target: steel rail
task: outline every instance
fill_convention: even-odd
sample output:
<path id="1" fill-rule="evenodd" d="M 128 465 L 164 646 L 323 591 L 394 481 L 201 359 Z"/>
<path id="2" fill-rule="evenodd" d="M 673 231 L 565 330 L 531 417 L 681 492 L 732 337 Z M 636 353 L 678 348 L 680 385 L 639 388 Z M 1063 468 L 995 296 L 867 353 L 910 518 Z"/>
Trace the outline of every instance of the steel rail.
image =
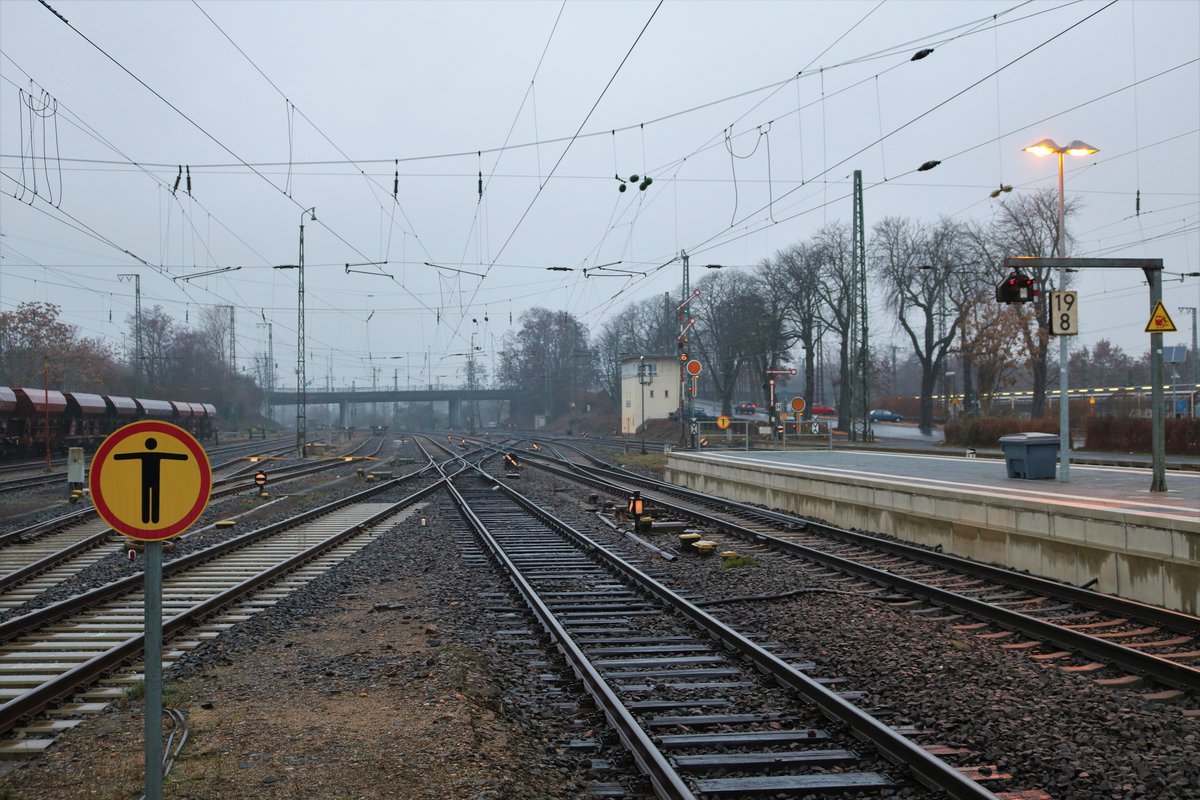
<path id="1" fill-rule="evenodd" d="M 21 568 L 0 576 L 0 592 L 6 591 L 56 567 L 82 552 L 104 545 L 114 532 L 110 527 L 86 537 Z M 275 476 L 275 482 L 291 480 L 338 466 L 340 462 L 323 462 L 315 465 L 303 465 L 291 468 L 286 474 Z M 83 521 L 96 515 L 95 509 L 84 509 L 73 514 L 32 527 L 39 530 L 47 526 L 58 527 L 74 522 Z M 225 485 L 213 491 L 212 497 L 221 497 L 243 491 L 246 487 L 239 485 L 229 485 L 233 481 L 228 478 L 217 482 Z M 16 535 L 18 539 L 28 535 L 29 528 L 0 536 L 0 545 Z"/>
<path id="2" fill-rule="evenodd" d="M 78 554 L 103 545 L 113 532 L 111 528 L 106 527 L 103 531 L 90 535 L 21 568 L 0 576 L 0 593 L 23 583 L 42 573 L 51 569 L 68 560 Z"/>
<path id="3" fill-rule="evenodd" d="M 711 506 L 715 504 L 792 528 L 807 528 L 836 536 L 848 542 L 902 556 L 1040 593 L 1161 626 L 1181 634 L 1200 635 L 1200 617 L 1116 596 L 1100 593 L 1068 584 L 900 542 L 882 539 L 776 511 L 760 508 L 737 501 L 718 498 L 614 467 L 589 468 L 571 464 L 572 468 L 615 473 L 618 477 Z"/>
<path id="4" fill-rule="evenodd" d="M 865 579 L 878 585 L 894 588 L 1035 639 L 1046 641 L 1119 666 L 1129 671 L 1148 675 L 1168 686 L 1195 691 L 1200 690 L 1200 669 L 1153 655 L 982 601 L 751 529 L 729 520 L 709 515 L 658 496 L 643 495 L 644 499 L 688 517 L 717 525 L 735 535 L 762 543 Z M 1142 609 L 1161 611 L 1160 617 L 1194 625 L 1200 620 L 1167 610 L 1097 594 L 1027 575 L 1020 575 L 1021 581 L 1013 580 L 1014 573 L 992 567 L 976 572 L 980 564 L 911 547 L 916 554 L 909 556 L 920 560 L 935 555 L 937 564 L 965 571 L 1085 605 L 1133 617 Z M 587 475 L 574 465 L 568 470 L 531 460 L 534 465 L 563 477 L 573 477 L 614 492 L 623 492 L 626 488 L 600 477 Z M 688 495 L 705 504 L 726 502 L 671 486 L 667 491 Z M 881 547 L 880 539 L 857 535 L 872 547 Z M 636 480 L 628 475 L 628 480 L 643 486 L 658 484 L 651 480 Z M 794 523 L 811 527 L 816 525 L 793 517 Z M 1104 604 L 1096 603 L 1096 598 L 1105 598 Z M 823 529 L 842 532 L 827 526 L 819 526 Z M 909 555 L 899 549 L 889 551 Z"/>
<path id="5" fill-rule="evenodd" d="M 651 782 L 658 797 L 667 800 L 694 800 L 695 796 L 690 789 L 621 701 L 505 552 L 454 485 L 447 479 L 448 490 L 466 521 L 507 575 L 532 612 L 555 642 L 586 690 L 593 698 L 638 766 Z"/>
<path id="6" fill-rule="evenodd" d="M 621 577 L 636 584 L 640 589 L 689 619 L 727 647 L 752 661 L 758 669 L 815 704 L 825 716 L 846 725 L 855 735 L 871 744 L 886 758 L 910 770 L 915 779 L 927 787 L 944 792 L 954 800 L 994 800 L 997 796 L 956 769 L 798 670 L 585 535 L 581 533 L 502 482 L 480 470 L 482 475 L 538 519 L 602 562 Z"/>
<path id="7" fill-rule="evenodd" d="M 426 467 L 385 482 L 281 521 L 167 562 L 163 566 L 163 577 L 168 577 L 199 563 L 247 545 L 278 532 L 392 489 L 407 481 L 424 474 Z M 20 634 L 94 604 L 119 595 L 139 585 L 143 578 L 142 572 L 138 572 L 75 596 L 0 623 L 0 644 Z"/>
<path id="8" fill-rule="evenodd" d="M 4 592 L 56 567 L 82 552 L 104 545 L 115 532 L 106 526 L 103 530 L 84 538 L 21 568 L 0 576 L 0 592 Z M 95 509 L 84 509 L 73 514 L 31 527 L 38 528 L 50 526 L 63 527 L 70 523 L 84 521 L 88 518 L 96 515 Z M 318 468 L 307 467 L 277 478 L 278 482 L 305 476 L 310 473 L 327 469 L 332 465 L 322 465 Z M 241 486 L 225 486 L 212 492 L 212 497 L 223 497 L 245 489 Z M 12 533 L 28 535 L 28 529 Z M 0 537 L 1 542 L 6 537 Z"/>
<path id="9" fill-rule="evenodd" d="M 164 641 L 203 618 L 251 593 L 266 584 L 310 561 L 355 535 L 439 489 L 443 483 L 439 480 L 364 520 L 360 521 L 240 583 L 201 602 L 164 622 L 162 633 Z M 85 685 L 89 684 L 128 660 L 138 657 L 143 651 L 145 634 L 138 634 L 0 706 L 0 733 L 7 732 L 23 718 L 36 714 Z M 129 578 L 116 582 L 132 589 Z M 176 566 L 190 558 L 185 558 L 170 563 Z M 131 576 L 135 584 L 143 575 Z"/>

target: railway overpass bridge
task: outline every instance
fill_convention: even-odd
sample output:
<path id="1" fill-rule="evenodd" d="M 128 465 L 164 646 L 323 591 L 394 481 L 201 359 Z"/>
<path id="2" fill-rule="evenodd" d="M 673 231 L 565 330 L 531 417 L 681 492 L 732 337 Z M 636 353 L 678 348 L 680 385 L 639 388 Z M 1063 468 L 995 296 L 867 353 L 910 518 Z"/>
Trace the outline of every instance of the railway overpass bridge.
<path id="1" fill-rule="evenodd" d="M 350 405 L 357 404 L 421 403 L 444 402 L 448 404 L 448 414 L 451 427 L 460 427 L 464 425 L 463 408 L 464 403 L 487 400 L 513 401 L 519 398 L 528 396 L 529 392 L 516 389 L 482 389 L 437 388 L 433 389 L 377 389 L 371 390 L 341 389 L 306 392 L 306 403 L 307 407 L 336 405 L 338 409 L 338 425 L 344 427 L 349 424 Z M 267 404 L 273 407 L 296 406 L 298 401 L 296 390 L 276 390 L 267 396 Z"/>

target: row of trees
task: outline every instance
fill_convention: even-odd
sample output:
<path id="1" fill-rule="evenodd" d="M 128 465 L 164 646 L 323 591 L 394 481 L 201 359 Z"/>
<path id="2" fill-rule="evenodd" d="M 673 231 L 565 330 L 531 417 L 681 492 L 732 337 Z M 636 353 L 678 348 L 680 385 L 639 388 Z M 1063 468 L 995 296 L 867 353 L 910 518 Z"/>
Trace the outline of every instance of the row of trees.
<path id="1" fill-rule="evenodd" d="M 880 338 L 901 334 L 901 362 L 916 370 L 920 426 L 931 427 L 940 382 L 952 366 L 968 413 L 989 413 L 992 395 L 1017 384 L 1032 387 L 1032 416 L 1045 415 L 1048 384 L 1057 376 L 1050 358 L 1051 339 L 1047 325 L 1049 293 L 1058 287 L 1052 270 L 1029 271 L 1040 290 L 1035 303 L 1009 306 L 994 301 L 995 286 L 1004 276 L 1003 260 L 1007 255 L 1053 256 L 1059 223 L 1054 190 L 1018 194 L 1001 203 L 989 223 L 960 222 L 945 217 L 928 223 L 904 217 L 886 217 L 871 228 L 867 250 L 869 289 L 888 311 L 871 319 L 871 333 Z M 766 401 L 765 369 L 790 364 L 793 352 L 801 357 L 804 393 L 810 407 L 820 396 L 824 371 L 835 394 L 853 378 L 851 298 L 859 290 L 853 260 L 849 225 L 834 221 L 748 270 L 722 270 L 708 274 L 695 284 L 702 294 L 691 304 L 697 322 L 686 346 L 688 354 L 704 363 L 703 386 L 727 414 L 746 387 L 762 387 L 761 400 Z M 588 330 L 568 313 L 536 309 L 523 316 L 513 349 L 506 350 L 498 378 L 503 385 L 544 391 L 544 406 L 552 415 L 562 413 L 571 399 L 554 388 L 594 382 L 618 407 L 622 355 L 677 352 L 677 300 L 665 294 L 636 301 L 601 326 L 587 346 Z M 1071 355 L 1076 384 L 1121 383 L 1147 380 L 1147 361 L 1130 358 L 1106 341 Z M 872 349 L 868 371 L 873 397 L 894 393 L 895 352 Z M 1078 209 L 1069 202 L 1064 213 L 1068 221 Z M 1074 246 L 1070 236 L 1064 234 L 1064 255 Z M 837 353 L 827 367 L 821 353 Z M 840 407 L 844 427 L 851 409 Z M 591 359 L 579 360 L 579 352 L 591 352 Z"/>
<path id="2" fill-rule="evenodd" d="M 172 399 L 214 403 L 223 417 L 234 420 L 256 414 L 263 397 L 255 378 L 231 372 L 228 350 L 229 320 L 220 308 L 204 310 L 196 327 L 182 326 L 157 305 L 141 318 L 141 361 L 139 370 L 136 357 L 123 362 L 113 348 L 100 340 L 82 336 L 77 328 L 61 321 L 61 308 L 48 302 L 22 303 L 13 311 L 0 313 L 0 385 L 41 388 L 45 380 L 51 389 Z M 131 317 L 126 321 L 131 332 L 138 331 L 137 321 Z M 129 349 L 136 354 L 136 343 Z"/>

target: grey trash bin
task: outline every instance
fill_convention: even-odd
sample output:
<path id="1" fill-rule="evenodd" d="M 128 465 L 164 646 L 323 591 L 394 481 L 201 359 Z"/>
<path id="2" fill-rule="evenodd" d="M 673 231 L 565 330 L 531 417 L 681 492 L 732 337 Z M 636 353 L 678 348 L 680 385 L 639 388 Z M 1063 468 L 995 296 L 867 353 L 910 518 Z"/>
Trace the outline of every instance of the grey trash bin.
<path id="1" fill-rule="evenodd" d="M 1026 432 L 1002 436 L 999 441 L 1005 455 L 1008 478 L 1039 479 L 1051 479 L 1055 477 L 1060 440 L 1059 435 L 1039 432 Z"/>

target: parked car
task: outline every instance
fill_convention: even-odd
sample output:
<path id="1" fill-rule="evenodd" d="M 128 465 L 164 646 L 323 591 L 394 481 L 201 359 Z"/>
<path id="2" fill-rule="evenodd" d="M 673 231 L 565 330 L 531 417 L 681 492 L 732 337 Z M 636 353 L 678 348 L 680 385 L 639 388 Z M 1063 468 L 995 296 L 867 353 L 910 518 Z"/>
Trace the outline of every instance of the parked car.
<path id="1" fill-rule="evenodd" d="M 836 408 L 822 405 L 814 405 L 811 410 L 814 415 L 823 416 L 833 416 L 837 414 Z"/>
<path id="2" fill-rule="evenodd" d="M 876 422 L 898 422 L 903 420 L 902 415 L 890 411 L 885 409 L 876 409 L 870 411 L 869 416 L 871 421 Z"/>
<path id="3" fill-rule="evenodd" d="M 741 414 L 753 415 L 756 413 L 757 405 L 753 402 L 742 402 L 736 405 L 735 412 Z"/>
<path id="4" fill-rule="evenodd" d="M 693 419 L 701 421 L 708 421 L 715 420 L 716 417 L 701 409 L 694 409 L 692 416 Z"/>

